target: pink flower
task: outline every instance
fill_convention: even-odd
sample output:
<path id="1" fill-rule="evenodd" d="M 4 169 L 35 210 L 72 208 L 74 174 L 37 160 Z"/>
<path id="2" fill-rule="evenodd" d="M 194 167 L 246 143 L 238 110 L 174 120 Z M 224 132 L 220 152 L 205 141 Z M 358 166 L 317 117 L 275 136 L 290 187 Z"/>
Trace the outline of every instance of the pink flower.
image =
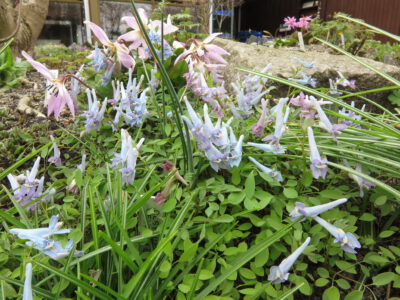
<path id="1" fill-rule="evenodd" d="M 313 19 L 312 18 L 308 16 L 306 17 L 302 17 L 300 18 L 298 24 L 297 22 L 297 27 L 301 29 L 303 29 L 307 31 L 308 31 L 308 30 L 310 26 L 309 22 Z"/>
<path id="2" fill-rule="evenodd" d="M 115 42 L 111 42 L 108 38 L 106 34 L 103 29 L 94 23 L 89 21 L 85 21 L 84 23 L 87 24 L 94 34 L 103 45 L 108 48 L 112 56 L 111 58 L 115 58 L 115 62 L 117 62 L 121 64 L 127 68 L 134 68 L 135 62 L 133 58 L 130 54 L 129 49 L 124 45 L 120 39 Z"/>
<path id="3" fill-rule="evenodd" d="M 297 28 L 298 24 L 297 19 L 294 17 L 286 17 L 284 20 L 284 24 L 289 26 L 291 29 L 295 30 Z"/>
<path id="4" fill-rule="evenodd" d="M 61 110 L 67 105 L 73 116 L 75 116 L 75 112 L 74 101 L 73 99 L 67 90 L 65 84 L 67 77 L 65 76 L 61 76 L 57 77 L 52 74 L 48 68 L 39 62 L 36 61 L 29 55 L 24 51 L 22 51 L 22 54 L 27 61 L 52 84 L 49 91 L 50 91 L 51 95 L 48 102 L 48 110 L 47 115 L 49 116 L 52 114 L 54 114 L 55 119 L 58 120 Z"/>
<path id="5" fill-rule="evenodd" d="M 136 18 L 132 16 L 133 17 L 123 17 L 122 20 L 125 23 L 133 30 L 126 33 L 120 36 L 119 39 L 128 42 L 132 42 L 128 49 L 137 49 L 140 59 L 145 59 L 149 58 L 149 52 L 147 44 L 143 34 L 138 23 L 137 24 Z M 140 8 L 139 10 L 139 16 L 143 23 L 146 30 L 150 33 L 150 37 L 154 39 L 153 42 L 160 40 L 161 42 L 161 21 L 159 20 L 152 21 L 148 19 L 146 13 L 144 9 Z M 178 30 L 177 26 L 172 25 L 171 18 L 169 15 L 167 18 L 167 23 L 163 23 L 163 34 L 166 35 L 174 32 Z"/>

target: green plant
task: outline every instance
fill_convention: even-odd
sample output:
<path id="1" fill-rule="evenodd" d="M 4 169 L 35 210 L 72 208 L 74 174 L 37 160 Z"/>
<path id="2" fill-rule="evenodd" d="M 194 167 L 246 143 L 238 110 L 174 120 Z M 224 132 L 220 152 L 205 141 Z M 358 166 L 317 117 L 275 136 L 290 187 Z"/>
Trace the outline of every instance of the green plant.
<path id="1" fill-rule="evenodd" d="M 15 87 L 19 85 L 29 66 L 30 65 L 23 61 L 21 62 L 14 62 L 13 55 L 11 49 L 8 44 L 1 49 L 0 56 L 0 89 L 7 90 L 11 88 Z"/>

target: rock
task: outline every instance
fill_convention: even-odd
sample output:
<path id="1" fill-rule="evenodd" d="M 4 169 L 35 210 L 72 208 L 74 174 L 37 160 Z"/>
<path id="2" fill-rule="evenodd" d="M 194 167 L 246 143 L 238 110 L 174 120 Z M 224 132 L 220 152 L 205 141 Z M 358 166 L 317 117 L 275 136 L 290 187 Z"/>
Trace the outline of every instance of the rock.
<path id="1" fill-rule="evenodd" d="M 293 77 L 292 72 L 293 68 L 302 67 L 303 72 L 314 77 L 318 80 L 317 87 L 329 87 L 329 79 L 335 79 L 339 77 L 337 71 L 339 71 L 349 80 L 356 80 L 357 91 L 372 89 L 392 85 L 394 85 L 372 71 L 346 56 L 329 53 L 331 49 L 325 49 L 325 52 L 319 52 L 306 48 L 306 52 L 299 51 L 299 48 L 271 48 L 260 45 L 250 45 L 226 39 L 216 38 L 213 43 L 226 49 L 231 55 L 226 58 L 228 65 L 224 71 L 228 87 L 230 83 L 236 81 L 242 72 L 238 72 L 234 67 L 241 67 L 259 71 L 268 64 L 272 64 L 269 72 L 276 76 L 287 78 Z M 360 58 L 378 69 L 387 73 L 397 79 L 400 79 L 400 68 L 398 67 L 378 62 L 364 58 Z M 380 103 L 388 103 L 386 95 L 374 93 L 367 96 L 375 100 L 379 99 Z M 295 57 L 306 62 L 314 62 L 314 69 L 303 68 L 299 63 L 294 60 Z M 278 92 L 283 90 L 278 88 Z M 274 85 L 279 86 L 276 82 Z M 282 95 L 273 95 L 276 96 L 284 96 Z"/>

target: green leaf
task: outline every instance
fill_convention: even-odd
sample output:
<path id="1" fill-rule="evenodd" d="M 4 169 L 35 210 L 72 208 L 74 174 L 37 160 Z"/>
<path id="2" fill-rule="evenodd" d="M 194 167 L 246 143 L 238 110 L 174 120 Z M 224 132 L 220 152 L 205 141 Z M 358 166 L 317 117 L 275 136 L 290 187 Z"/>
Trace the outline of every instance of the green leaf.
<path id="1" fill-rule="evenodd" d="M 373 284 L 377 286 L 381 286 L 389 284 L 390 282 L 394 280 L 395 276 L 395 273 L 391 272 L 385 272 L 373 277 Z"/>
<path id="2" fill-rule="evenodd" d="M 350 263 L 346 261 L 338 260 L 340 261 L 336 261 L 335 263 L 339 268 L 341 270 L 352 274 L 356 274 L 357 273 L 355 267 L 355 265 Z"/>
<path id="3" fill-rule="evenodd" d="M 325 290 L 322 296 L 322 300 L 340 300 L 340 293 L 337 287 L 333 286 Z"/>
<path id="4" fill-rule="evenodd" d="M 315 285 L 318 287 L 322 287 L 328 284 L 329 282 L 329 280 L 325 278 L 319 278 L 315 281 Z"/>
<path id="5" fill-rule="evenodd" d="M 232 193 L 228 196 L 227 201 L 227 202 L 232 204 L 235 205 L 240 204 L 246 196 L 245 190 L 241 192 Z"/>
<path id="6" fill-rule="evenodd" d="M 284 188 L 283 193 L 285 197 L 290 199 L 297 198 L 298 196 L 298 194 L 296 190 L 292 188 Z"/>
<path id="7" fill-rule="evenodd" d="M 362 300 L 363 298 L 363 292 L 358 290 L 355 290 L 351 292 L 345 296 L 344 300 Z"/>
<path id="8" fill-rule="evenodd" d="M 385 231 L 384 231 L 379 234 L 379 237 L 382 238 L 386 238 L 391 236 L 396 232 L 389 230 Z"/>
<path id="9" fill-rule="evenodd" d="M 359 219 L 359 220 L 364 221 L 370 222 L 375 220 L 376 218 L 376 217 L 369 213 L 364 213 Z"/>
<path id="10" fill-rule="evenodd" d="M 348 281 L 344 279 L 339 279 L 337 280 L 336 281 L 337 285 L 341 288 L 345 290 L 351 289 L 349 288 L 351 287 Z"/>
<path id="11" fill-rule="evenodd" d="M 294 224 L 300 220 L 298 220 L 285 226 L 280 230 L 271 235 L 267 238 L 261 241 L 254 245 L 245 252 L 230 263 L 230 267 L 225 270 L 219 273 L 214 280 L 209 283 L 197 296 L 194 300 L 199 300 L 203 299 L 231 275 L 251 260 L 257 255 L 263 251 L 271 245 L 279 240 L 289 232 L 290 232 Z"/>
<path id="12" fill-rule="evenodd" d="M 245 182 L 245 192 L 247 199 L 252 199 L 254 195 L 255 189 L 255 183 L 254 174 L 252 171 L 248 176 Z"/>

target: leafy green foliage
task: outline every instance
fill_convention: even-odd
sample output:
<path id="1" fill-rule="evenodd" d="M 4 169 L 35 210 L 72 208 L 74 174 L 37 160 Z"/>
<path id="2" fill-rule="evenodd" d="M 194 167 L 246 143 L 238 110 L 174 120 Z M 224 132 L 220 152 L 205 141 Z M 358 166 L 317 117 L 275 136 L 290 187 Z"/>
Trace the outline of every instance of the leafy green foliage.
<path id="1" fill-rule="evenodd" d="M 30 65 L 26 61 L 16 62 L 14 61 L 12 52 L 10 47 L 6 46 L 0 54 L 0 88 L 4 90 L 8 90 L 9 89 L 17 86 L 21 84 L 21 80 L 25 74 Z"/>

